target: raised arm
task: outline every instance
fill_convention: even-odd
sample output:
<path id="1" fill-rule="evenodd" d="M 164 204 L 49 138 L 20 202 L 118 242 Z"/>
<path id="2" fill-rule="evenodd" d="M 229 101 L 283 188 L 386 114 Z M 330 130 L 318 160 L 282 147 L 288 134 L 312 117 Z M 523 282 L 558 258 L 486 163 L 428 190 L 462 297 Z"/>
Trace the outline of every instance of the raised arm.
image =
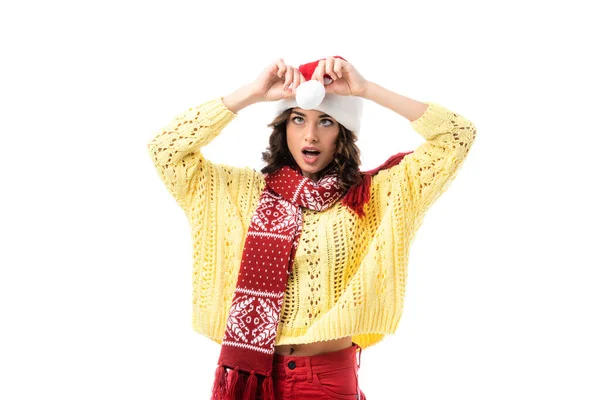
<path id="1" fill-rule="evenodd" d="M 265 183 L 262 174 L 249 168 L 235 168 L 227 165 L 215 164 L 204 158 L 200 149 L 207 145 L 236 117 L 238 112 L 249 105 L 263 101 L 274 101 L 294 96 L 294 90 L 301 82 L 299 71 L 295 68 L 284 64 L 283 60 L 279 59 L 267 66 L 255 81 L 238 89 L 226 96 L 216 98 L 189 109 L 176 117 L 166 126 L 160 130 L 148 144 L 148 150 L 159 175 L 166 187 L 187 214 L 190 210 L 194 199 L 204 207 L 210 207 L 211 203 L 219 201 L 215 196 L 227 193 L 243 215 L 248 213 L 250 204 Z"/>
<path id="2" fill-rule="evenodd" d="M 474 142 L 476 135 L 476 128 L 472 122 L 460 115 L 436 103 L 429 102 L 423 103 L 395 93 L 372 83 L 365 96 L 409 119 L 412 128 L 426 140 L 413 152 L 405 156 L 399 164 L 387 170 L 382 171 L 372 179 L 376 196 L 390 196 L 395 197 L 393 204 L 404 203 L 411 210 L 405 217 L 412 217 L 412 221 L 408 221 L 414 232 L 418 229 L 427 210 L 447 189 L 462 165 Z M 395 216 L 399 217 L 400 213 L 394 212 Z"/>
<path id="3" fill-rule="evenodd" d="M 226 165 L 215 164 L 204 158 L 201 152 L 201 148 L 208 145 L 237 115 L 226 107 L 221 96 L 191 108 L 177 116 L 158 132 L 148 144 L 149 153 L 160 177 L 166 187 L 187 214 L 194 197 L 203 194 L 197 192 L 205 190 L 209 181 L 221 182 L 233 199 L 237 203 L 240 186 L 246 186 L 254 184 L 261 175 L 249 168 L 237 168 Z"/>

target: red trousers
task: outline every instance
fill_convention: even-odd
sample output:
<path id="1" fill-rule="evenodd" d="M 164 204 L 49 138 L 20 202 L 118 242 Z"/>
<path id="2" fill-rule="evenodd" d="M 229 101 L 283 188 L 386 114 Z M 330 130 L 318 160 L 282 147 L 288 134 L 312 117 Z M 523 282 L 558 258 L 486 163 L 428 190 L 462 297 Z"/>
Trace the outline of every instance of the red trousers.
<path id="1" fill-rule="evenodd" d="M 358 376 L 358 371 L 360 367 L 360 357 L 362 349 L 354 342 L 351 347 L 339 351 L 311 356 L 286 356 L 274 354 L 273 374 L 275 398 L 279 400 L 302 400 L 309 399 L 313 400 L 326 399 L 353 400 L 366 400 L 364 393 L 359 389 Z"/>

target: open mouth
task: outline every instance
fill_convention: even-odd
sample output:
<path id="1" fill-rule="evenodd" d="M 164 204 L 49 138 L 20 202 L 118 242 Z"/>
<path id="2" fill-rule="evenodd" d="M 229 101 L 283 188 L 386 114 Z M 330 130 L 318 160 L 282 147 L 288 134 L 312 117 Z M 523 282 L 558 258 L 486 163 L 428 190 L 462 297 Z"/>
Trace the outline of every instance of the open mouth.
<path id="1" fill-rule="evenodd" d="M 319 151 L 313 150 L 303 150 L 302 152 L 307 158 L 312 159 L 316 158 L 320 153 Z"/>
<path id="2" fill-rule="evenodd" d="M 316 150 L 302 150 L 304 162 L 308 164 L 312 164 L 316 162 L 320 154 L 320 152 Z"/>

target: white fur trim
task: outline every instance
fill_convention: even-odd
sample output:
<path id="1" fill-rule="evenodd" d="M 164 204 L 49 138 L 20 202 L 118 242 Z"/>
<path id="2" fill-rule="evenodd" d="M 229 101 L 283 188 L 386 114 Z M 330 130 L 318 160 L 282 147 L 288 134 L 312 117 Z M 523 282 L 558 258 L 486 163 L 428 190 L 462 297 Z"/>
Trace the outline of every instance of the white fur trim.
<path id="1" fill-rule="evenodd" d="M 358 135 L 364 106 L 364 101 L 361 97 L 353 96 L 343 96 L 331 93 L 327 93 L 321 103 L 313 109 L 326 113 L 335 119 L 346 128 Z M 274 117 L 279 116 L 281 113 L 290 108 L 301 108 L 298 104 L 295 98 L 289 98 L 275 102 L 274 109 Z"/>

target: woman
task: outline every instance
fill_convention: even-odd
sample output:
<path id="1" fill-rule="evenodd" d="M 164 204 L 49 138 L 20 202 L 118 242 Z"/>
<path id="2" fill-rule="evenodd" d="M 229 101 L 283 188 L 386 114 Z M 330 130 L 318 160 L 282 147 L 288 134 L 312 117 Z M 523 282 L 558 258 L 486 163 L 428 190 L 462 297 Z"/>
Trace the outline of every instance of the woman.
<path id="1" fill-rule="evenodd" d="M 283 399 L 294 393 L 295 399 L 366 399 L 357 382 L 361 350 L 378 342 L 387 334 L 394 333 L 402 314 L 409 248 L 428 208 L 447 188 L 466 157 L 475 138 L 476 129 L 469 120 L 435 103 L 423 103 L 397 94 L 365 79 L 347 60 L 337 56 L 293 67 L 280 60 L 268 66 L 257 80 L 224 97 L 215 98 L 179 115 L 149 142 L 149 150 L 161 179 L 189 218 L 194 244 L 193 329 L 222 345 L 211 398 L 252 399 Z M 275 119 L 269 126 L 273 128 L 261 171 L 211 163 L 200 152 L 244 108 L 261 101 L 275 102 Z M 407 118 L 414 130 L 427 140 L 413 152 L 398 153 L 374 170 L 361 172 L 356 138 L 360 131 L 363 99 L 368 99 Z M 316 94 L 306 89 L 316 85 Z"/>

